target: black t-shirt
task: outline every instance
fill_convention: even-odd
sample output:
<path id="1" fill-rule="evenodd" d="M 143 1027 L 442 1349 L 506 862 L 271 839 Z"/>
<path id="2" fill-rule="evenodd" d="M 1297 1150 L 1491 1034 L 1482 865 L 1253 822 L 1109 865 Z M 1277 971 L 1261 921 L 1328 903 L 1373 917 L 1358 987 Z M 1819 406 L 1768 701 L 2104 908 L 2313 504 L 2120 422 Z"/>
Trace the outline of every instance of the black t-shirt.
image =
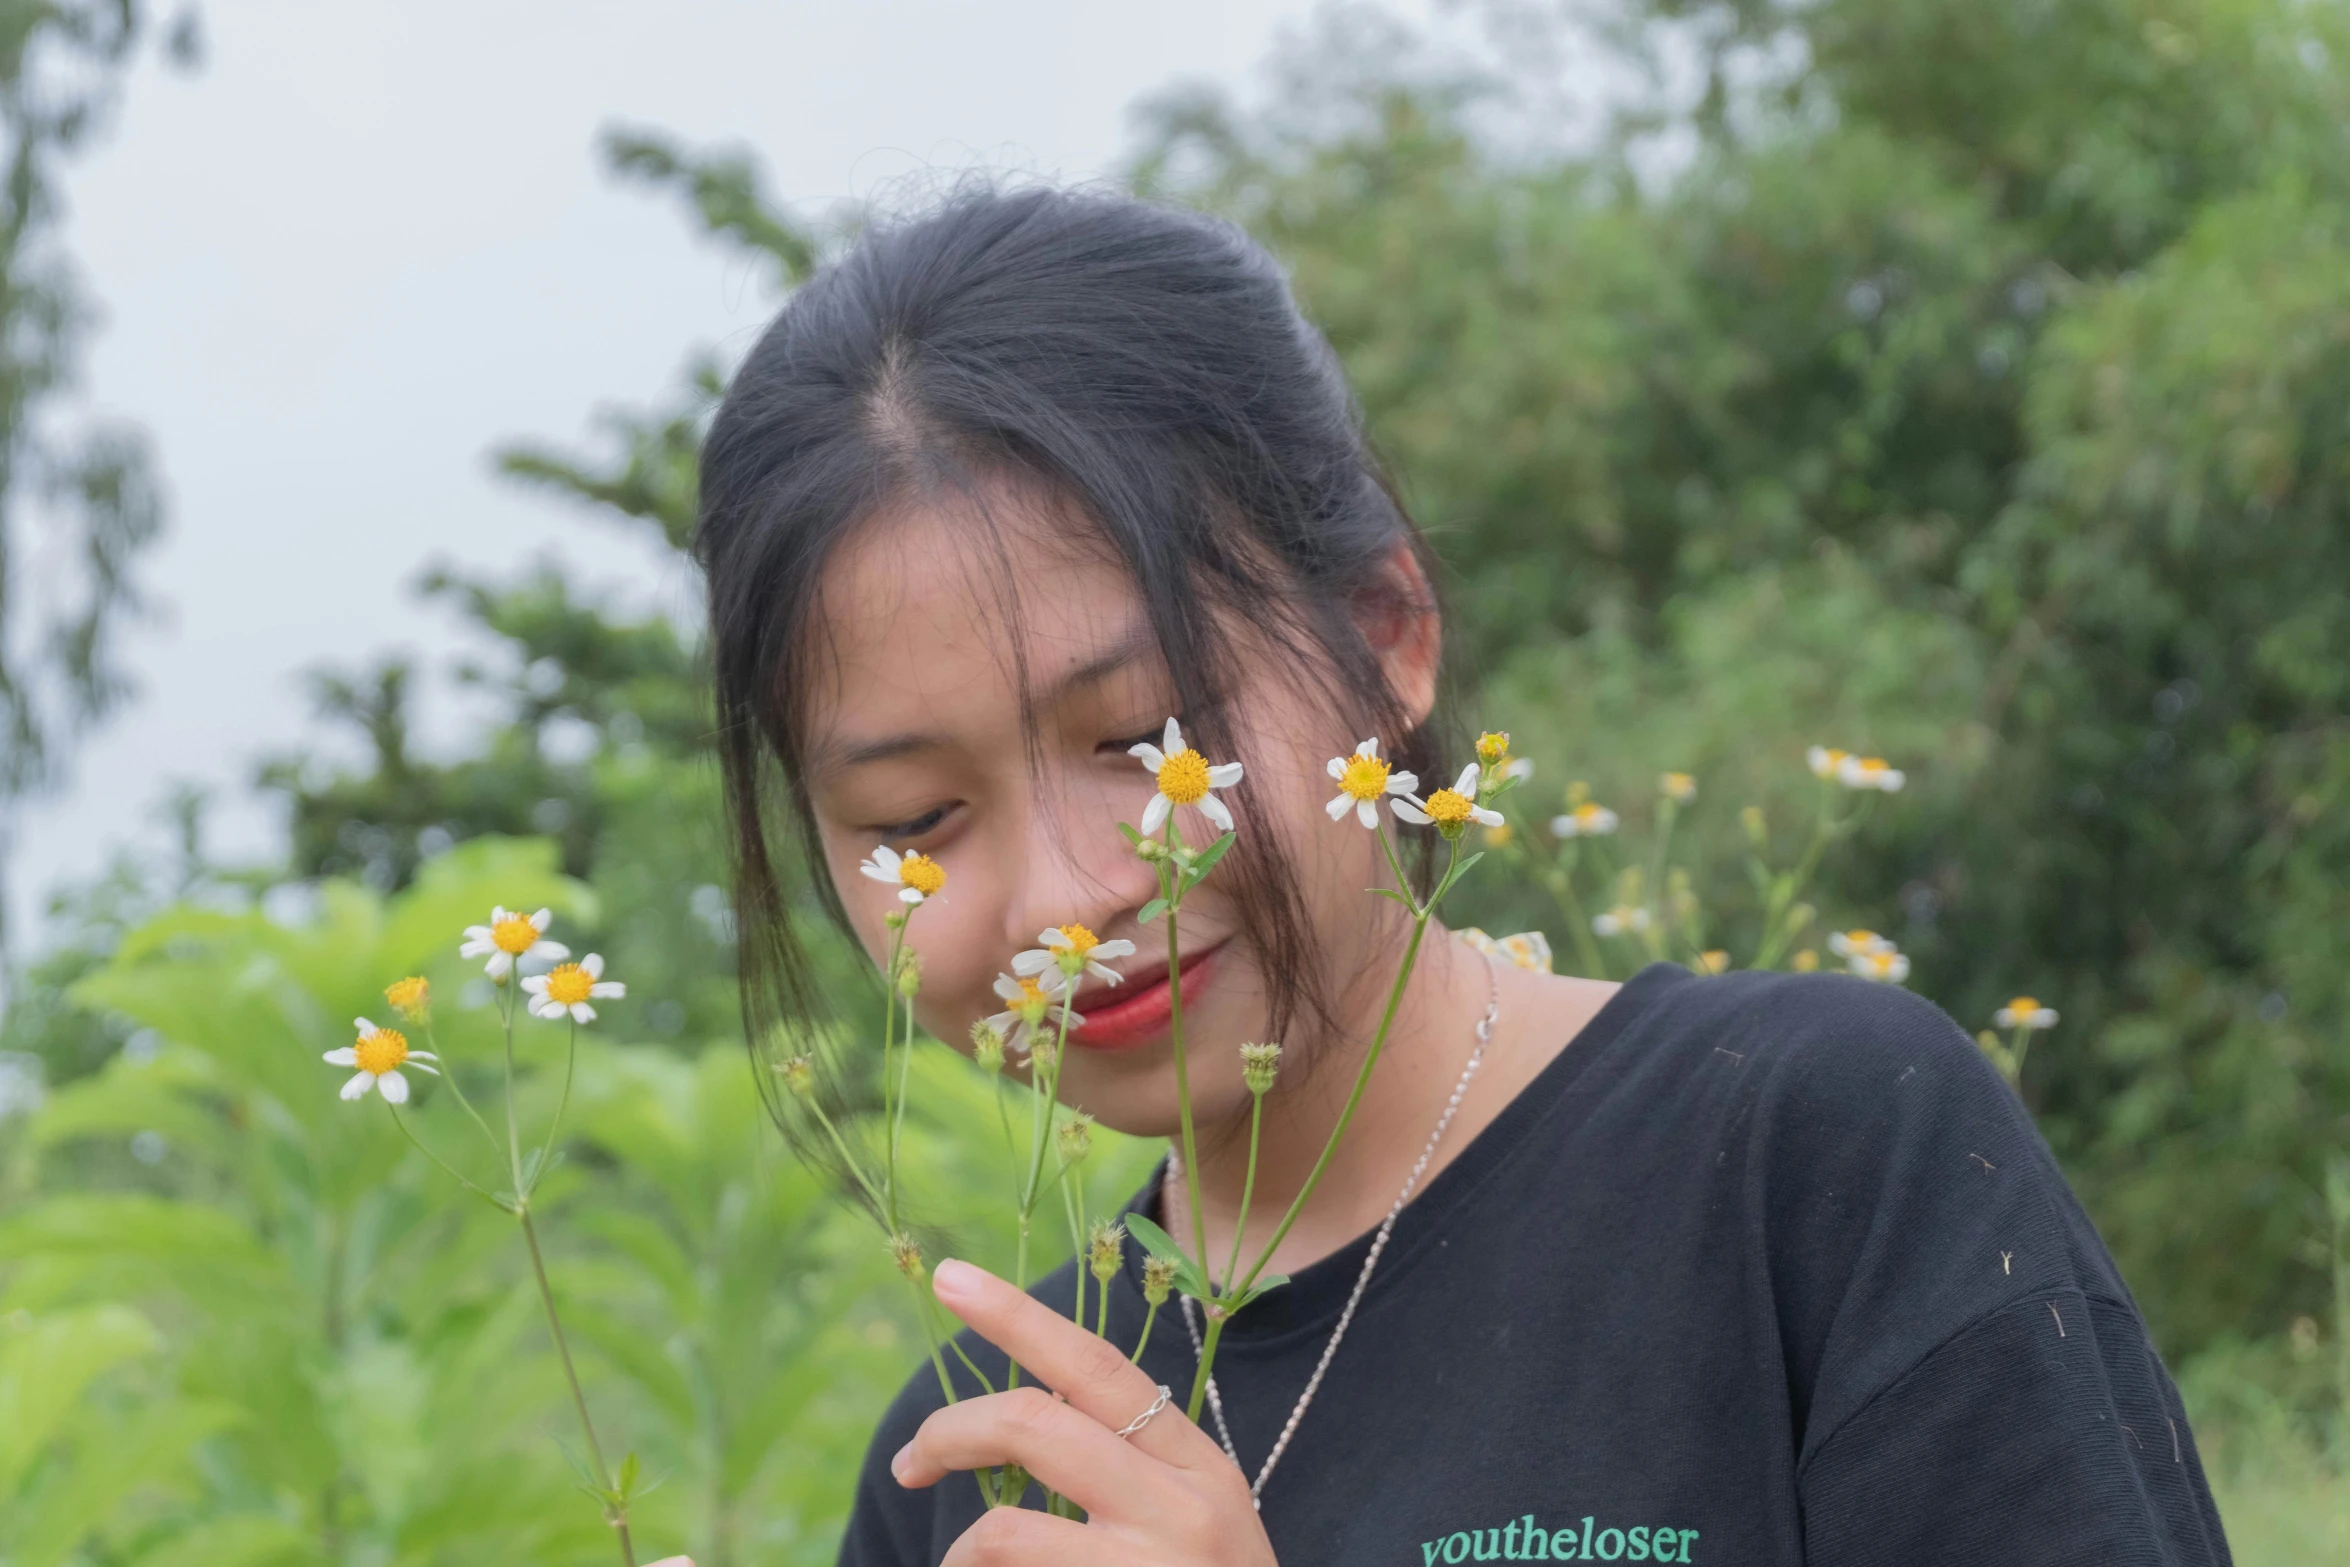
<path id="1" fill-rule="evenodd" d="M 1695 975 L 1663 964 L 1641 972 L 1403 1212 L 1345 1339 L 1262 1497 L 1262 1519 L 1285 1566 L 1420 1567 L 1492 1560 L 1852 1565 L 2208 1564 L 2230 1559 L 2181 1404 L 2111 1259 L 2014 1094 L 1946 1015 L 1909 993 L 1839 976 Z M 1216 1377 L 1240 1456 L 1252 1477 L 1279 1435 L 1355 1282 L 1371 1238 L 1365 1235 L 1237 1315 L 1222 1337 Z M 907 1492 L 886 1466 L 941 1396 L 926 1364 L 889 1409 L 867 1459 L 840 1560 L 852 1567 L 934 1564 L 982 1509 L 971 1477 Z M 1183 1395 L 1194 1373 L 1193 1348 L 1172 1302 L 1154 1330 L 1144 1369 Z M 1143 1319 L 1137 1247 L 1112 1290 L 1112 1336 L 1130 1347 Z M 1065 1268 L 1036 1290 L 1066 1313 L 1072 1284 Z M 1003 1358 L 967 1334 L 964 1347 L 998 1379 Z"/>

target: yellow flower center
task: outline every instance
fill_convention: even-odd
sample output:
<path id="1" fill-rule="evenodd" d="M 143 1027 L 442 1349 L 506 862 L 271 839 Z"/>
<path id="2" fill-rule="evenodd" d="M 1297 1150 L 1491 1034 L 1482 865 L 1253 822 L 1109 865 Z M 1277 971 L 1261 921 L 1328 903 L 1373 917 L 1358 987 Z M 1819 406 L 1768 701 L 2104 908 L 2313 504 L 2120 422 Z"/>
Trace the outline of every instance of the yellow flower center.
<path id="1" fill-rule="evenodd" d="M 1210 787 L 1207 759 L 1194 749 L 1187 748 L 1166 757 L 1157 777 L 1158 791 L 1175 805 L 1194 805 L 1208 794 Z"/>
<path id="2" fill-rule="evenodd" d="M 1038 980 L 1033 978 L 1021 978 L 1017 981 L 1020 992 L 1020 997 L 1010 1003 L 1010 1010 L 1034 1027 L 1042 1019 L 1051 1006 L 1051 998 L 1045 994 Z"/>
<path id="3" fill-rule="evenodd" d="M 946 871 L 937 861 L 918 853 L 909 853 L 900 861 L 899 872 L 901 882 L 928 897 L 941 891 L 946 881 Z"/>
<path id="4" fill-rule="evenodd" d="M 1823 770 L 1833 774 L 1851 754 L 1841 749 L 1829 748 L 1824 751 L 1822 756 Z"/>
<path id="5" fill-rule="evenodd" d="M 1889 763 L 1884 758 L 1861 758 L 1853 764 L 1856 772 L 1864 776 L 1873 776 L 1881 774 L 1889 770 Z"/>
<path id="6" fill-rule="evenodd" d="M 2008 1007 L 2014 1017 L 2019 1019 L 2028 1018 L 2040 1009 L 2040 1005 L 2034 996 L 2019 996 L 2009 1002 Z"/>
<path id="7" fill-rule="evenodd" d="M 1668 772 L 1661 776 L 1661 791 L 1677 801 L 1684 801 L 1695 794 L 1695 779 L 1688 773 Z"/>
<path id="8" fill-rule="evenodd" d="M 384 995 L 388 1003 L 404 1015 L 412 1017 L 423 1010 L 429 1000 L 429 983 L 422 976 L 411 976 L 400 980 L 385 989 Z"/>
<path id="9" fill-rule="evenodd" d="M 581 964 L 565 963 L 548 972 L 545 993 L 549 999 L 566 1006 L 588 1001 L 595 979 Z"/>
<path id="10" fill-rule="evenodd" d="M 1476 747 L 1478 758 L 1488 768 L 1498 765 L 1509 755 L 1510 737 L 1507 732 L 1488 732 L 1480 735 Z"/>
<path id="11" fill-rule="evenodd" d="M 1604 814 L 1604 808 L 1595 803 L 1587 802 L 1576 807 L 1571 814 L 1580 827 L 1589 828 L 1601 820 Z"/>
<path id="12" fill-rule="evenodd" d="M 1068 944 L 1063 950 L 1067 955 L 1083 958 L 1099 944 L 1099 939 L 1086 927 L 1081 924 L 1067 924 L 1056 928 Z"/>
<path id="13" fill-rule="evenodd" d="M 1874 932 L 1868 929 L 1857 928 L 1844 932 L 1847 944 L 1857 950 L 1866 952 L 1875 947 L 1882 939 Z"/>
<path id="14" fill-rule="evenodd" d="M 1466 822 L 1474 808 L 1473 802 L 1465 796 L 1449 788 L 1436 790 L 1426 801 L 1427 815 L 1440 826 L 1454 826 Z"/>
<path id="15" fill-rule="evenodd" d="M 360 1070 L 379 1076 L 400 1066 L 410 1053 L 406 1037 L 397 1030 L 380 1029 L 372 1034 L 358 1038 L 354 1047 L 356 1065 Z"/>
<path id="16" fill-rule="evenodd" d="M 491 928 L 492 939 L 501 950 L 511 955 L 522 955 L 540 939 L 540 932 L 531 919 L 525 915 L 514 914 L 497 921 Z"/>
<path id="17" fill-rule="evenodd" d="M 1343 792 L 1359 801 L 1375 801 L 1384 794 L 1391 768 L 1389 763 L 1376 757 L 1357 755 L 1347 761 L 1339 781 Z"/>

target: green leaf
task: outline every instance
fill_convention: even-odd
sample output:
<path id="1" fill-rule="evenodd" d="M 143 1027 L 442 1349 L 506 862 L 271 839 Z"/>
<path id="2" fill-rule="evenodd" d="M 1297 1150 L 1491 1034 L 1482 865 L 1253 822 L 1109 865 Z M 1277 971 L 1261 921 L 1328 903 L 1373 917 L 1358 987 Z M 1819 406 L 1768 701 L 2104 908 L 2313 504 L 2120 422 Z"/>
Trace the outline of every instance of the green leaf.
<path id="1" fill-rule="evenodd" d="M 1198 855 L 1190 871 L 1190 880 L 1196 886 L 1228 851 L 1236 838 L 1236 834 L 1226 833 Z"/>
<path id="2" fill-rule="evenodd" d="M 1176 1285 L 1185 1293 L 1203 1301 L 1213 1299 L 1213 1294 L 1202 1271 L 1158 1225 L 1138 1213 L 1128 1213 L 1123 1221 L 1128 1232 L 1154 1257 L 1175 1264 Z"/>
<path id="3" fill-rule="evenodd" d="M 1166 898 L 1154 898 L 1144 905 L 1138 915 L 1138 922 L 1145 924 L 1153 923 L 1165 912 L 1168 906 Z"/>
<path id="4" fill-rule="evenodd" d="M 1138 829 L 1122 821 L 1116 824 L 1120 832 L 1131 845 L 1138 846 L 1144 841 L 1144 836 Z"/>
<path id="5" fill-rule="evenodd" d="M 1409 909 L 1413 907 L 1409 899 L 1396 890 L 1387 888 L 1366 889 L 1373 895 L 1389 898 Z"/>

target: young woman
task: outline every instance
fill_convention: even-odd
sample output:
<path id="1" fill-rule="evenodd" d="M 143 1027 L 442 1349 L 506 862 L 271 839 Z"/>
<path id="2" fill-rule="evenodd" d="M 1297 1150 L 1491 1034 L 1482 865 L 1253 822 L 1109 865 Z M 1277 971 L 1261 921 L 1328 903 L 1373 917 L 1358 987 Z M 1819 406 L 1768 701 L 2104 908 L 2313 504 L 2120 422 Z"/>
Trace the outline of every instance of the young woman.
<path id="1" fill-rule="evenodd" d="M 1619 987 L 1500 965 L 1433 931 L 1350 1133 L 1272 1263 L 1292 1280 L 1228 1321 L 1203 1424 L 1158 1397 L 1192 1383 L 1198 1322 L 1166 1309 L 1139 1367 L 1066 1319 L 1067 1272 L 1025 1295 L 967 1263 L 938 1261 L 932 1282 L 995 1383 L 1009 1353 L 1046 1385 L 945 1403 L 929 1366 L 910 1379 L 876 1434 L 841 1555 L 848 1564 L 1441 1563 L 1489 1560 L 1857 1564 L 2224 1563 L 2228 1556 L 2179 1401 L 2113 1264 L 2018 1103 L 1963 1033 L 1926 1002 L 1844 977 L 1700 976 L 1659 964 Z M 783 913 L 810 893 L 877 955 L 895 896 L 856 873 L 877 843 L 930 857 L 949 880 L 919 914 L 922 1022 L 948 1042 L 1000 1007 L 990 985 L 1049 926 L 1137 942 L 1121 984 L 1082 991 L 1061 1096 L 1119 1130 L 1166 1137 L 1178 1126 L 1163 927 L 1138 920 L 1157 883 L 1120 834 L 1153 790 L 1131 748 L 1174 743 L 1245 771 L 1213 796 L 1238 822 L 1234 853 L 1185 905 L 1179 965 L 1200 1167 L 1138 1193 L 1133 1208 L 1188 1236 L 1192 1175 L 1212 1257 L 1239 1223 L 1248 1108 L 1238 1044 L 1284 1041 L 1255 1183 L 1251 1234 L 1265 1236 L 1319 1155 L 1376 1025 L 1407 929 L 1382 851 L 1327 770 L 1367 737 L 1428 789 L 1453 776 L 1431 555 L 1370 453 L 1336 364 L 1268 257 L 1230 226 L 1108 195 L 972 193 L 866 239 L 792 299 L 736 376 L 704 451 L 702 531 L 752 1037 L 808 995 Z M 970 1472 L 1013 1462 L 1084 1508 L 1083 1523 L 1028 1508 L 987 1512 Z M 1109 1291 L 1112 1341 L 1131 1347 L 1144 1317 L 1137 1247 Z M 1189 842 L 1217 830 L 1186 808 Z"/>

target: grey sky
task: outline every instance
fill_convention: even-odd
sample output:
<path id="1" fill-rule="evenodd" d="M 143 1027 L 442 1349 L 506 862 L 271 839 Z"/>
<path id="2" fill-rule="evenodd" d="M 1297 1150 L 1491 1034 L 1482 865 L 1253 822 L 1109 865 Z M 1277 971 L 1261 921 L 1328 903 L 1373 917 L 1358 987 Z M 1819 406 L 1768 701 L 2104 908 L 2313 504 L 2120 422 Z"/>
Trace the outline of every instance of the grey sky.
<path id="1" fill-rule="evenodd" d="M 1243 83 L 1312 0 L 992 1 L 504 0 L 215 0 L 206 6 L 207 64 L 193 77 L 142 67 L 115 133 L 73 176 L 71 243 L 106 316 L 89 361 L 93 399 L 152 432 L 171 497 L 170 531 L 145 573 L 166 614 L 131 643 L 142 694 L 80 753 L 66 794 L 29 812 L 12 883 L 20 917 L 58 880 L 94 871 L 175 778 L 216 786 L 216 847 L 234 855 L 271 849 L 276 824 L 245 786 L 255 757 L 303 741 L 313 727 L 298 672 L 321 659 L 355 664 L 394 646 L 439 664 L 456 646 L 454 625 L 419 606 L 408 586 L 428 559 L 507 572 L 560 545 L 582 575 L 685 604 L 691 585 L 611 531 L 492 477 L 484 453 L 511 436 L 581 437 L 596 406 L 654 399 L 698 343 L 738 349 L 771 307 L 744 268 L 694 240 L 672 207 L 602 177 L 592 151 L 598 129 L 615 120 L 662 126 L 693 142 L 741 141 L 765 158 L 775 190 L 811 211 L 928 169 L 986 163 L 1078 179 L 1102 173 L 1125 148 L 1134 100 L 1178 79 Z M 428 745 L 455 739 L 466 716 L 435 687 L 422 716 Z"/>

